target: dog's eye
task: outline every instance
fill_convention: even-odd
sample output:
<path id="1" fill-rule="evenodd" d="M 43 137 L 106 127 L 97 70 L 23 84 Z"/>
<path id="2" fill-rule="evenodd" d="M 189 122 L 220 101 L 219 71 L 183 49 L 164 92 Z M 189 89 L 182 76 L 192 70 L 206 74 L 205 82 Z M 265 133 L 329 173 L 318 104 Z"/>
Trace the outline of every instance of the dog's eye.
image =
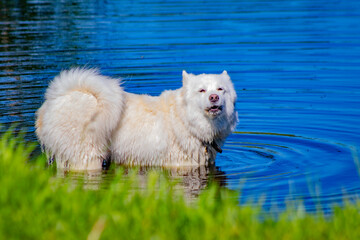
<path id="1" fill-rule="evenodd" d="M 204 89 L 200 89 L 199 92 L 201 93 L 205 93 L 207 91 Z"/>
<path id="2" fill-rule="evenodd" d="M 224 89 L 220 87 L 221 88 L 216 89 L 219 91 L 223 91 Z"/>

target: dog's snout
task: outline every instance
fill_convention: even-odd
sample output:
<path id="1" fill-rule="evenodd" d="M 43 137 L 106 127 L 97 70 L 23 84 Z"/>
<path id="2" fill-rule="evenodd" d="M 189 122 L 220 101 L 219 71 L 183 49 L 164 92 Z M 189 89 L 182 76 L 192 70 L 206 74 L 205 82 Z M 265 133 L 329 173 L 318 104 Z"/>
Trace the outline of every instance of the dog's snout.
<path id="1" fill-rule="evenodd" d="M 218 101 L 219 100 L 219 96 L 216 94 L 211 94 L 209 97 L 210 102 L 214 103 Z"/>

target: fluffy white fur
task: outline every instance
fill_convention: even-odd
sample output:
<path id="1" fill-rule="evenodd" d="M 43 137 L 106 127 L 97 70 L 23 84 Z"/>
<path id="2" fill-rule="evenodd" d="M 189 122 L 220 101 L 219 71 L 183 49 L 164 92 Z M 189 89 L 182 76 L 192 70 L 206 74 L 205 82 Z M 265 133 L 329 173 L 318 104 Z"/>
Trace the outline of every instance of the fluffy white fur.
<path id="1" fill-rule="evenodd" d="M 177 90 L 167 91 L 156 97 L 127 93 L 121 88 L 119 80 L 106 77 L 99 74 L 97 70 L 76 68 L 68 71 L 64 71 L 52 81 L 45 95 L 45 102 L 37 112 L 36 131 L 38 138 L 49 157 L 56 160 L 58 168 L 77 170 L 84 170 L 101 169 L 103 159 L 110 155 L 112 160 L 118 163 L 129 165 L 156 166 L 196 166 L 205 165 L 213 161 L 228 135 L 234 130 L 237 120 L 237 114 L 234 107 L 237 96 L 229 76 L 225 70 L 222 74 L 205 74 L 197 75 L 189 74 L 183 71 L 183 87 Z"/>

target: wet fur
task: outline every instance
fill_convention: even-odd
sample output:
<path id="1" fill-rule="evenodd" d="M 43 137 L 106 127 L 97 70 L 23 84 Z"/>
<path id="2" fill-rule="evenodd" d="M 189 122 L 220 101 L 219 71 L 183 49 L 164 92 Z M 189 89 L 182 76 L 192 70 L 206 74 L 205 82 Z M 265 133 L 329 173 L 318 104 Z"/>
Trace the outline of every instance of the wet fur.
<path id="1" fill-rule="evenodd" d="M 56 161 L 58 168 L 77 170 L 101 169 L 103 159 L 108 159 L 110 155 L 113 162 L 122 164 L 148 166 L 194 166 L 207 165 L 215 159 L 217 151 L 219 152 L 227 136 L 234 130 L 237 120 L 237 114 L 234 108 L 236 94 L 230 79 L 226 71 L 221 74 L 208 74 L 194 75 L 183 72 L 183 87 L 176 90 L 165 91 L 159 96 L 138 95 L 125 92 L 122 88 L 120 80 L 101 76 L 97 70 L 77 68 L 62 72 L 51 83 L 45 94 L 45 102 L 37 112 L 36 131 L 38 138 L 49 158 Z M 222 111 L 218 114 L 213 114 L 205 110 L 213 105 L 209 100 L 209 95 L 217 93 L 220 98 L 218 103 L 222 105 Z M 207 91 L 199 93 L 199 88 Z"/>

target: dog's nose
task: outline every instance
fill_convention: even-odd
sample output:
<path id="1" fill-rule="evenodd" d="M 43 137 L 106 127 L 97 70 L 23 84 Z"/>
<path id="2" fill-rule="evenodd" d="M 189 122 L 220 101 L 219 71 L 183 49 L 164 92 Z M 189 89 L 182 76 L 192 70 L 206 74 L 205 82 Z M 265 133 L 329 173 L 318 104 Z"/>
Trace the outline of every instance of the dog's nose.
<path id="1" fill-rule="evenodd" d="M 218 101 L 219 100 L 219 96 L 216 94 L 211 94 L 209 97 L 210 102 L 214 103 Z"/>

